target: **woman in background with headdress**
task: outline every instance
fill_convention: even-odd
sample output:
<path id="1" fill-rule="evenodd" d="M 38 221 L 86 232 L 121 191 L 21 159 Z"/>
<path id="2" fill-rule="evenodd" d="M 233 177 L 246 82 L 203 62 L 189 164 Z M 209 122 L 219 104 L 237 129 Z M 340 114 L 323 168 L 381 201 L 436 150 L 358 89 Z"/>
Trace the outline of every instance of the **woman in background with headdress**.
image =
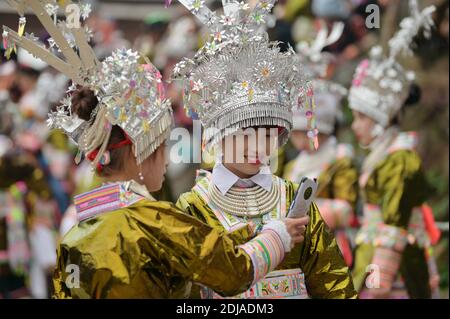
<path id="1" fill-rule="evenodd" d="M 354 224 L 358 189 L 357 182 L 358 174 L 353 161 L 354 154 L 352 146 L 348 144 L 338 143 L 335 133 L 341 114 L 341 102 L 347 91 L 344 87 L 327 79 L 327 72 L 335 57 L 330 53 L 322 52 L 323 48 L 337 41 L 342 33 L 343 25 L 336 22 L 328 36 L 327 27 L 320 29 L 314 42 L 310 45 L 301 42 L 297 47 L 301 59 L 314 77 L 313 83 L 315 107 L 314 113 L 301 108 L 294 108 L 293 113 L 293 131 L 290 138 L 292 145 L 300 152 L 296 158 L 287 163 L 284 169 L 283 178 L 298 183 L 304 176 L 317 179 L 318 183 L 318 190 L 316 203 L 326 224 L 335 232 L 336 239 L 347 265 L 351 266 L 353 257 L 351 242 L 345 230 Z M 317 137 L 319 146 L 317 150 L 310 143 L 308 122 L 307 117 L 313 117 L 319 133 Z"/>
<path id="2" fill-rule="evenodd" d="M 356 238 L 357 245 L 355 258 L 354 281 L 361 298 L 431 298 L 431 289 L 437 288 L 438 278 L 433 259 L 429 255 L 431 244 L 438 240 L 439 232 L 434 224 L 432 212 L 424 203 L 433 194 L 423 173 L 421 160 L 417 152 L 417 135 L 412 132 L 400 132 L 398 125 L 398 118 L 403 107 L 418 102 L 421 93 L 410 74 L 395 59 L 402 50 L 408 50 L 412 40 L 419 32 L 421 28 L 425 28 L 425 33 L 429 32 L 433 23 L 430 16 L 435 7 L 429 7 L 419 12 L 416 1 L 410 1 L 412 15 L 401 22 L 401 29 L 390 42 L 390 54 L 388 58 L 383 57 L 381 48 L 377 47 L 372 49 L 370 60 L 364 60 L 357 69 L 349 95 L 350 107 L 353 111 L 354 118 L 352 128 L 361 146 L 368 149 L 369 153 L 363 164 L 359 182 L 362 198 L 364 202 L 364 217 L 362 226 Z"/>
<path id="3" fill-rule="evenodd" d="M 348 227 L 355 225 L 356 219 L 355 215 L 358 190 L 357 182 L 358 178 L 358 173 L 354 163 L 354 152 L 351 145 L 338 143 L 334 131 L 337 119 L 340 98 L 328 91 L 322 92 L 315 89 L 315 101 L 316 105 L 315 118 L 319 133 L 318 137 L 319 147 L 316 151 L 310 144 L 310 140 L 307 135 L 309 130 L 306 123 L 306 111 L 299 109 L 294 111 L 294 125 L 290 140 L 293 146 L 300 152 L 296 158 L 286 164 L 283 175 L 284 179 L 298 183 L 305 177 L 317 179 L 318 186 L 316 203 L 325 222 L 329 228 L 335 232 L 335 236 L 340 249 L 348 266 L 352 265 L 353 260 L 351 242 L 346 231 Z"/>

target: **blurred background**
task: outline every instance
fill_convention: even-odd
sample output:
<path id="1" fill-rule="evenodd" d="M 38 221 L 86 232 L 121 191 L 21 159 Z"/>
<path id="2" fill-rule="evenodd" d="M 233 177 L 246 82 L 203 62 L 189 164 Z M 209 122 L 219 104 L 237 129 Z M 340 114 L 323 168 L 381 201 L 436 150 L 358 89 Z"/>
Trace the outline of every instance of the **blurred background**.
<path id="1" fill-rule="evenodd" d="M 56 258 L 55 252 L 58 240 L 76 221 L 75 211 L 71 205 L 73 195 L 87 190 L 101 183 L 93 174 L 88 164 L 75 165 L 76 150 L 61 132 L 49 131 L 46 126 L 46 115 L 64 96 L 69 80 L 21 50 L 8 61 L 0 44 L 1 55 L 0 74 L 0 298 L 18 298 L 22 297 L 47 298 L 51 295 L 51 276 Z M 403 112 L 401 124 L 403 129 L 417 131 L 420 136 L 419 150 L 428 179 L 436 188 L 435 195 L 430 203 L 443 235 L 435 250 L 441 279 L 441 297 L 448 298 L 448 231 L 449 209 L 448 198 L 449 156 L 449 90 L 448 83 L 449 0 L 419 0 L 421 8 L 431 4 L 438 6 L 434 18 L 436 27 L 424 50 L 420 44 L 424 39 L 418 38 L 414 57 L 405 58 L 402 64 L 416 72 L 417 81 L 423 91 L 421 103 Z M 267 24 L 270 38 L 294 46 L 301 41 L 312 41 L 323 22 L 330 26 L 337 20 L 345 23 L 343 37 L 325 50 L 335 54 L 337 58 L 328 71 L 329 77 L 349 88 L 356 66 L 366 56 L 373 45 L 380 44 L 384 46 L 397 29 L 400 20 L 408 14 L 408 0 L 279 0 Z M 86 23 L 92 31 L 92 45 L 100 60 L 121 47 L 132 48 L 147 56 L 162 72 L 164 78 L 169 79 L 173 67 L 183 56 L 191 57 L 202 44 L 206 32 L 186 9 L 174 0 L 170 7 L 164 8 L 164 0 L 138 0 L 130 1 L 107 0 L 103 1 L 83 1 L 91 4 L 92 11 Z M 192 187 L 199 164 L 176 164 L 171 162 L 163 189 L 156 197 L 175 202 L 179 195 Z M 172 82 L 167 89 L 173 104 L 176 126 L 192 130 L 192 123 L 182 106 L 181 86 Z M 344 101 L 344 118 L 338 129 L 340 140 L 354 144 L 360 164 L 365 152 L 359 148 L 350 129 L 351 113 Z M 19 16 L 4 1 L 0 1 L 0 24 L 16 29 Z M 367 15 L 366 8 L 368 4 L 377 4 L 381 11 L 381 28 L 367 29 L 365 23 Z M 27 21 L 25 30 L 45 42 L 49 37 L 34 15 L 26 15 Z M 281 163 L 285 163 L 297 155 L 289 143 L 282 151 Z M 222 5 L 216 1 L 205 1 L 212 10 Z M 188 150 L 193 146 L 185 145 Z"/>

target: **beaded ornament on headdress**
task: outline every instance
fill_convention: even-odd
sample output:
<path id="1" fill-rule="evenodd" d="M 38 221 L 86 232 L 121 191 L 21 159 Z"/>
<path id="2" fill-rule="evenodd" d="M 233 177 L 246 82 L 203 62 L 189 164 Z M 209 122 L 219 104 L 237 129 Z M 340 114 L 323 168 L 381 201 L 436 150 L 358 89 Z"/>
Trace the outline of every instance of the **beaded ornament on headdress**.
<path id="1" fill-rule="evenodd" d="M 136 159 L 139 165 L 166 138 L 172 125 L 172 114 L 169 101 L 164 97 L 164 91 L 160 73 L 149 61 L 144 65 L 139 64 L 139 54 L 130 50 L 122 49 L 115 52 L 101 63 L 97 59 L 91 47 L 88 43 L 92 36 L 91 32 L 81 25 L 80 18 L 83 22 L 88 18 L 91 8 L 89 4 L 77 4 L 80 11 L 80 17 L 73 19 L 69 5 L 73 5 L 73 1 L 39 0 L 6 0 L 20 14 L 19 29 L 17 33 L 3 25 L 3 42 L 6 47 L 6 54 L 10 55 L 18 45 L 72 79 L 72 84 L 67 91 L 67 95 L 55 111 L 49 114 L 48 126 L 63 130 L 78 146 L 80 151 L 75 160 L 80 161 L 82 151 L 85 155 L 96 151 L 96 155 L 91 164 L 96 167 L 106 150 L 113 125 L 119 125 L 134 145 Z M 71 112 L 71 95 L 77 89 L 77 85 L 84 86 L 94 91 L 99 103 L 92 113 L 88 122 L 83 120 Z M 47 47 L 32 35 L 23 35 L 25 26 L 24 11 L 29 8 L 36 16 L 50 35 Z M 60 16 L 66 20 L 59 20 Z"/>
<path id="2" fill-rule="evenodd" d="M 330 54 L 322 52 L 324 48 L 336 42 L 342 35 L 344 28 L 344 23 L 338 22 L 333 25 L 331 32 L 329 34 L 327 26 L 323 24 L 313 42 L 309 44 L 306 42 L 300 42 L 297 46 L 297 50 L 301 61 L 306 67 L 310 73 L 311 76 L 316 80 L 325 76 L 326 68 L 329 64 Z M 319 131 L 316 124 L 315 111 L 315 104 L 312 93 L 307 93 L 307 95 L 309 102 L 305 107 L 307 108 L 306 114 L 307 120 L 307 135 L 310 141 L 310 147 L 317 150 L 319 146 L 318 137 Z M 335 88 L 339 88 L 340 92 L 345 91 L 345 88 L 330 83 L 325 89 Z"/>

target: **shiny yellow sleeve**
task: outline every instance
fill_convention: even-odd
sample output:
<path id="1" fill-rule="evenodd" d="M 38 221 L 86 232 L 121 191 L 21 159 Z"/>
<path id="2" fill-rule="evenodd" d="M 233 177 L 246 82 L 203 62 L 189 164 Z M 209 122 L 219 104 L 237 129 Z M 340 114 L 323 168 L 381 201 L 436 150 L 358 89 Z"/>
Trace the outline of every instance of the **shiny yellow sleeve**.
<path id="1" fill-rule="evenodd" d="M 345 200 L 351 205 L 353 210 L 355 211 L 358 194 L 358 173 L 352 162 L 351 158 L 343 158 L 336 161 L 333 166 L 333 169 L 335 169 L 335 173 L 331 179 L 332 179 L 331 187 L 332 197 L 333 198 Z"/>
<path id="2" fill-rule="evenodd" d="M 429 185 L 426 181 L 421 169 L 421 160 L 417 153 L 410 151 L 398 151 L 393 153 L 378 167 L 374 173 L 376 177 L 376 183 L 381 188 L 379 202 L 375 204 L 380 206 L 385 224 L 407 229 L 413 207 L 421 205 L 424 202 L 430 191 Z M 367 191 L 370 192 L 370 187 Z M 368 194 L 369 198 L 372 195 Z"/>
<path id="3" fill-rule="evenodd" d="M 176 207 L 185 213 L 209 225 L 211 225 L 205 216 L 207 214 L 203 214 L 191 203 L 193 203 L 199 199 L 194 195 L 192 191 L 185 193 L 181 194 L 181 195 L 176 203 Z"/>
<path id="4" fill-rule="evenodd" d="M 273 171 L 273 175 L 280 177 L 282 177 L 284 174 L 285 164 L 286 156 L 284 147 L 282 147 L 278 149 L 276 157 L 276 167 L 274 173 Z"/>
<path id="5" fill-rule="evenodd" d="M 305 238 L 303 243 L 300 248 L 300 266 L 305 274 L 305 279 L 307 287 L 308 293 L 312 298 L 327 299 L 342 299 L 357 298 L 357 294 L 354 288 L 351 276 L 348 268 L 342 256 L 333 234 L 328 228 L 321 217 L 318 209 L 316 205 L 312 204 L 309 214 L 310 220 L 305 233 Z"/>
<path id="6" fill-rule="evenodd" d="M 97 219 L 96 224 L 82 223 L 66 235 L 58 251 L 58 262 L 54 276 L 55 298 L 83 297 L 98 298 L 118 298 L 131 295 L 130 288 L 141 286 L 142 291 L 152 290 L 151 286 L 156 284 L 152 281 L 146 289 L 142 288 L 145 281 L 156 280 L 157 284 L 165 287 L 166 284 L 179 281 L 179 285 L 192 281 L 208 286 L 223 295 L 235 295 L 248 289 L 254 280 L 252 259 L 230 239 L 211 227 L 183 213 L 167 202 L 151 202 L 146 201 L 145 205 L 139 204 L 113 212 L 105 214 Z M 70 275 L 65 268 L 70 264 L 78 265 L 81 278 L 81 287 L 76 289 L 68 289 L 65 284 Z M 149 275 L 143 276 L 138 274 L 143 271 Z M 167 292 L 160 297 L 175 294 Z"/>
<path id="7" fill-rule="evenodd" d="M 71 147 L 71 145 L 68 140 L 68 138 L 62 131 L 56 130 L 52 130 L 54 131 L 51 131 L 47 139 L 48 144 L 49 143 L 57 149 L 60 150 L 70 151 Z"/>
<path id="8" fill-rule="evenodd" d="M 282 178 L 286 180 L 293 181 L 291 182 L 296 182 L 295 180 L 291 180 L 294 178 L 291 176 L 293 168 L 295 164 L 295 160 L 290 160 L 285 166 L 283 171 L 283 175 Z"/>
<path id="9" fill-rule="evenodd" d="M 222 295 L 234 295 L 244 291 L 249 288 L 253 280 L 253 267 L 249 256 L 236 246 L 232 240 L 222 234 L 222 232 L 207 225 L 194 218 L 183 213 L 171 205 L 165 213 L 159 213 L 157 219 L 160 225 L 171 225 L 167 227 L 159 227 L 153 231 L 159 232 L 159 241 L 167 248 L 163 256 L 166 261 L 171 263 L 171 267 L 178 273 L 182 274 L 193 281 L 209 287 Z"/>

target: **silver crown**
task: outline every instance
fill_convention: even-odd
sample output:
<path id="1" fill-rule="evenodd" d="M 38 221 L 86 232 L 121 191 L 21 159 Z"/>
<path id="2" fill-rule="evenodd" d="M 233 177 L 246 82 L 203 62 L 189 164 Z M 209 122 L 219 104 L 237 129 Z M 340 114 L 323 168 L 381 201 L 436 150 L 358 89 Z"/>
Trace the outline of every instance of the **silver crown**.
<path id="1" fill-rule="evenodd" d="M 400 24 L 400 29 L 389 42 L 389 57 L 384 57 L 381 47 L 376 46 L 371 50 L 370 59 L 363 60 L 356 70 L 349 94 L 349 105 L 351 109 L 358 111 L 370 117 L 384 127 L 388 126 L 390 122 L 399 112 L 408 96 L 410 84 L 414 77 L 414 73 L 404 69 L 396 60 L 397 56 L 402 53 L 412 55 L 411 44 L 414 38 L 422 29 L 426 39 L 430 36 L 433 25 L 432 14 L 435 10 L 435 6 L 430 6 L 419 12 L 417 0 L 410 0 L 409 3 L 411 15 L 402 20 Z"/>
<path id="2" fill-rule="evenodd" d="M 259 1 L 253 9 L 245 2 L 223 0 L 224 14 L 219 17 L 217 13 L 209 10 L 201 0 L 180 0 L 197 18 L 209 28 L 210 33 L 205 45 L 197 53 L 193 59 L 183 59 L 174 69 L 174 79 L 184 79 L 184 105 L 190 116 L 194 118 L 198 116 L 205 128 L 204 141 L 207 146 L 212 146 L 226 136 L 241 128 L 253 126 L 277 126 L 285 128 L 288 133 L 292 128 L 292 105 L 305 98 L 309 84 L 297 60 L 298 58 L 292 48 L 287 52 L 280 52 L 277 42 L 270 42 L 267 34 L 262 27 L 276 0 Z M 287 139 L 287 133 L 279 142 L 284 143 Z"/>

